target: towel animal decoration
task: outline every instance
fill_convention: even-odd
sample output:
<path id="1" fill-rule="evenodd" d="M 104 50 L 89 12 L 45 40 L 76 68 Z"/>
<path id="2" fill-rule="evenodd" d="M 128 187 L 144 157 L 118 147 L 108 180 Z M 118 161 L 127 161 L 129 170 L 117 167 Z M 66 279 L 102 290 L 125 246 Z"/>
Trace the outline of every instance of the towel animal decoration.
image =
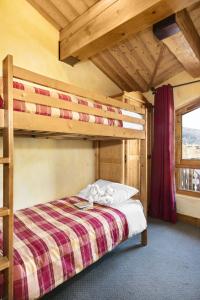
<path id="1" fill-rule="evenodd" d="M 100 189 L 100 187 L 96 184 L 91 184 L 89 190 L 89 192 L 88 199 L 90 203 L 94 203 L 92 202 L 98 203 L 104 205 L 112 205 L 113 203 L 113 198 L 114 190 L 112 187 L 108 186 L 107 186 L 105 190 Z"/>

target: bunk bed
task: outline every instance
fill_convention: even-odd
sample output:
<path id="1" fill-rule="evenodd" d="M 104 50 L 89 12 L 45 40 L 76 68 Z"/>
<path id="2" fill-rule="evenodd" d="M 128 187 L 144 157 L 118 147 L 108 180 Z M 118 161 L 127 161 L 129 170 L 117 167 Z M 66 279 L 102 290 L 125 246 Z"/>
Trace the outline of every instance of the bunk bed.
<path id="1" fill-rule="evenodd" d="M 14 281 L 14 297 L 21 300 L 39 297 L 46 293 L 59 284 L 73 276 L 89 265 L 97 260 L 103 255 L 128 238 L 127 220 L 121 212 L 114 208 L 95 205 L 94 209 L 88 212 L 81 212 L 74 208 L 74 204 L 80 200 L 78 197 L 65 198 L 16 212 L 15 218 L 13 212 L 13 167 L 14 135 L 37 137 L 67 139 L 83 139 L 94 140 L 96 151 L 96 177 L 124 183 L 128 182 L 124 170 L 116 180 L 116 171 L 107 173 L 103 166 L 105 162 L 105 147 L 115 147 L 116 143 L 123 144 L 122 153 L 130 140 L 137 140 L 140 144 L 140 155 L 139 172 L 140 176 L 139 197 L 143 205 L 146 215 L 147 205 L 147 109 L 144 99 L 136 97 L 135 93 L 131 94 L 125 93 L 122 101 L 99 95 L 18 67 L 14 65 L 12 56 L 8 55 L 3 62 L 3 75 L 1 88 L 0 109 L 0 128 L 3 134 L 3 157 L 0 158 L 0 162 L 3 166 L 3 206 L 0 210 L 0 215 L 3 219 L 2 236 L 1 244 L 2 252 L 0 259 L 0 271 L 4 273 L 0 278 L 0 285 L 9 300 L 13 299 L 13 279 Z M 52 240 L 55 233 L 54 242 L 60 243 L 59 251 L 63 253 L 62 258 L 64 264 L 62 276 L 58 276 L 61 265 L 47 262 L 49 254 L 45 244 L 41 246 L 45 231 L 48 236 L 47 240 Z M 23 266 L 22 256 L 30 253 L 38 268 L 36 272 L 38 276 L 34 283 L 25 273 L 33 274 L 33 266 L 31 262 Z M 141 232 L 141 245 L 147 245 L 147 230 Z M 121 170 L 127 169 L 127 159 L 120 154 L 121 160 Z M 30 289 L 37 289 L 35 282 L 39 282 L 37 294 L 31 294 Z M 19 255 L 18 249 L 23 242 L 24 252 Z M 74 266 L 73 255 L 81 256 Z M 67 239 L 64 244 L 68 252 L 64 253 L 62 239 Z M 92 232 L 83 232 L 87 227 L 92 227 Z M 62 234 L 65 226 L 68 233 L 67 237 Z M 35 242 L 34 250 L 40 248 L 38 253 L 31 252 Z M 109 223 L 109 228 L 110 241 L 107 236 Z M 114 169 L 115 160 L 110 166 Z M 15 231 L 13 248 L 13 237 L 14 227 Z M 82 246 L 77 250 L 77 243 Z M 74 235 L 78 236 L 77 240 L 73 239 Z M 28 220 L 31 224 L 28 229 Z M 37 220 L 43 226 L 38 225 Z M 101 222 L 102 227 L 98 229 Z"/>

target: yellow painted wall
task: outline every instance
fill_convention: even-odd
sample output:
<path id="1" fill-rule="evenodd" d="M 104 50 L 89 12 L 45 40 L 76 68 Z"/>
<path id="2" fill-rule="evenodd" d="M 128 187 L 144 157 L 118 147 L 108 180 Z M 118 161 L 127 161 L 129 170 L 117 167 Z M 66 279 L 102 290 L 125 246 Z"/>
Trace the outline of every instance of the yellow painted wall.
<path id="1" fill-rule="evenodd" d="M 15 138 L 14 167 L 14 199 L 15 209 L 31 206 L 37 203 L 45 202 L 69 195 L 74 195 L 90 182 L 94 181 L 94 151 L 90 142 L 82 141 L 60 141 L 43 139 L 25 138 L 21 138 Z M 1 178 L 1 187 L 2 185 L 2 176 Z"/>
<path id="2" fill-rule="evenodd" d="M 0 62 L 8 53 L 14 55 L 14 64 L 42 74 L 92 90 L 105 95 L 115 94 L 121 91 L 109 79 L 90 62 L 84 62 L 72 67 L 58 61 L 58 43 L 59 35 L 57 30 L 51 25 L 28 3 L 24 0 L 0 0 L 0 18 L 1 22 L 0 31 Z M 15 183 L 14 188 L 15 208 L 19 208 L 50 200 L 67 195 L 71 195 L 76 193 L 85 185 L 94 180 L 94 153 L 91 142 L 81 141 L 62 141 L 20 138 L 15 138 Z"/>
<path id="3" fill-rule="evenodd" d="M 180 87 L 174 89 L 174 99 L 175 107 L 176 109 L 200 97 L 200 83 L 195 83 L 197 84 L 188 85 Z M 200 218 L 200 199 L 196 197 L 191 197 L 183 195 L 176 195 L 177 209 L 179 213 L 198 218 Z M 188 73 L 184 71 L 173 77 L 167 81 L 162 84 L 166 84 L 170 83 L 171 85 L 175 85 L 200 79 L 200 78 L 195 78 L 191 77 Z M 146 97 L 153 103 L 153 98 L 154 98 L 151 92 L 147 92 L 149 93 L 145 93 Z"/>

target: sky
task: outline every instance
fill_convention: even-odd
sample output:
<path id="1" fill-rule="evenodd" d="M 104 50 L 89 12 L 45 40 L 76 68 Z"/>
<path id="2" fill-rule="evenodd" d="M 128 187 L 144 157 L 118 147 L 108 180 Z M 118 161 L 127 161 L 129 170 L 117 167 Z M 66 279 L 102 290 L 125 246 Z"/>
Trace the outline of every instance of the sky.
<path id="1" fill-rule="evenodd" d="M 184 115 L 183 114 L 182 121 L 183 127 L 198 129 L 200 129 L 200 108 L 197 109 L 191 112 Z"/>

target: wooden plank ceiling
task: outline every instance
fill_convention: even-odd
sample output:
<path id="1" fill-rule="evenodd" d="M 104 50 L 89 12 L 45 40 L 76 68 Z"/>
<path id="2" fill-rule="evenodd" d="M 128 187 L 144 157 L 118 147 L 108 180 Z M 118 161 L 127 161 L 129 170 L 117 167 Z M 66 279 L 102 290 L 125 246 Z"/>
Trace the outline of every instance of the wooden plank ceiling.
<path id="1" fill-rule="evenodd" d="M 160 84 L 180 72 L 184 70 L 184 66 L 162 41 L 158 40 L 153 33 L 152 27 L 149 28 L 131 36 L 111 47 L 105 49 L 99 53 L 90 57 L 91 61 L 109 77 L 119 87 L 123 90 L 128 91 L 139 90 L 144 92 Z M 109 6 L 109 3 L 106 4 L 101 1 L 93 0 L 26 0 L 34 7 L 61 32 L 61 38 L 64 29 L 70 30 L 70 25 L 77 26 L 77 21 L 80 16 L 89 14 L 92 9 L 96 7 L 95 13 L 99 14 L 100 9 L 106 9 L 105 5 Z M 200 1 L 186 9 L 187 11 L 199 35 L 200 35 Z"/>
<path id="2" fill-rule="evenodd" d="M 177 60 L 173 54 L 169 51 L 167 47 L 157 40 L 153 34 L 152 29 L 151 28 L 133 36 L 128 39 L 109 49 L 107 49 L 93 57 L 91 59 L 97 66 L 123 90 L 129 91 L 134 90 L 147 91 L 153 86 L 157 85 L 183 70 L 182 65 Z"/>
<path id="3" fill-rule="evenodd" d="M 30 4 L 54 26 L 59 30 L 60 30 L 64 28 L 70 23 L 85 12 L 96 3 L 100 0 L 27 0 Z"/>

